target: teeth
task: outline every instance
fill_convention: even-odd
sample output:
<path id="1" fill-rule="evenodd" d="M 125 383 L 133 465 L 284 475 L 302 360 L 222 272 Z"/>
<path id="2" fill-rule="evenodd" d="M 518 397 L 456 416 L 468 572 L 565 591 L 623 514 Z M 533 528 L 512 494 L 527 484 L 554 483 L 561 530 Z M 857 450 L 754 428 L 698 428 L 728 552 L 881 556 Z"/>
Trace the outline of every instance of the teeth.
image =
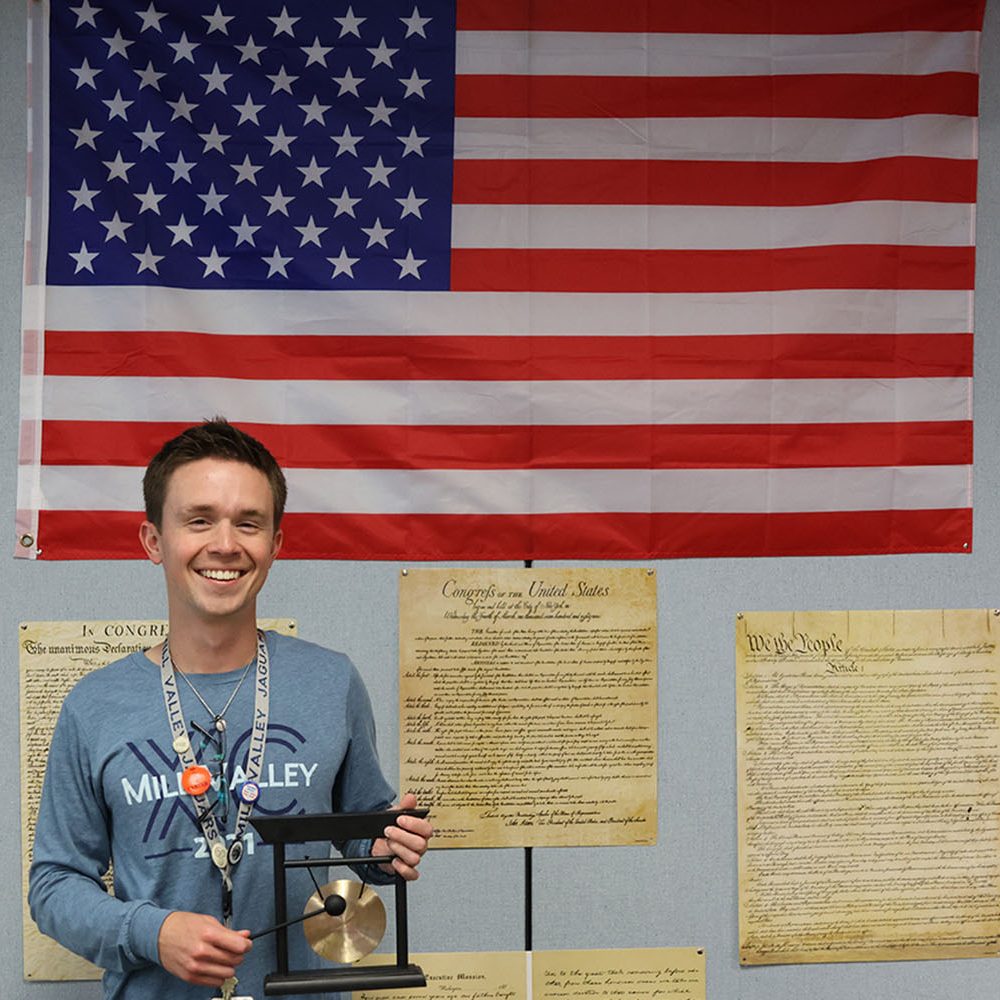
<path id="1" fill-rule="evenodd" d="M 239 570 L 203 570 L 199 573 L 205 577 L 213 580 L 226 581 L 237 579 L 241 575 Z"/>

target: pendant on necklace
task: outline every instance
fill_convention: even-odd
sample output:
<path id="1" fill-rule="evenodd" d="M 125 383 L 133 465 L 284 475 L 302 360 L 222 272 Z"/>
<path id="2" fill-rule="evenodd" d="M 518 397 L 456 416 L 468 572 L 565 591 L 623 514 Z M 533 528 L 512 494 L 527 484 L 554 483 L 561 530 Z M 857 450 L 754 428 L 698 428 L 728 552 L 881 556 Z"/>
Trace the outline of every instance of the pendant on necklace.
<path id="1" fill-rule="evenodd" d="M 226 730 L 226 724 L 225 720 L 221 717 L 216 717 L 214 721 L 214 726 L 217 731 L 221 733 Z"/>

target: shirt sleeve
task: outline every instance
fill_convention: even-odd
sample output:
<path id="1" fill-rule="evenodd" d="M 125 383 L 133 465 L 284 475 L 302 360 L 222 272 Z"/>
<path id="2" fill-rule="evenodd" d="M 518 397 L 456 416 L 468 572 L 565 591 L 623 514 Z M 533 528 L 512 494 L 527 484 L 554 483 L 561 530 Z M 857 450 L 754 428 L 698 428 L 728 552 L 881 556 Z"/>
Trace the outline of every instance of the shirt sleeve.
<path id="1" fill-rule="evenodd" d="M 114 971 L 125 971 L 157 963 L 159 930 L 169 911 L 144 900 L 122 901 L 107 892 L 102 879 L 111 858 L 109 816 L 99 779 L 94 771 L 87 741 L 81 738 L 81 721 L 71 704 L 72 694 L 62 709 L 53 734 L 35 833 L 28 897 L 31 914 L 42 932 L 100 967 Z"/>

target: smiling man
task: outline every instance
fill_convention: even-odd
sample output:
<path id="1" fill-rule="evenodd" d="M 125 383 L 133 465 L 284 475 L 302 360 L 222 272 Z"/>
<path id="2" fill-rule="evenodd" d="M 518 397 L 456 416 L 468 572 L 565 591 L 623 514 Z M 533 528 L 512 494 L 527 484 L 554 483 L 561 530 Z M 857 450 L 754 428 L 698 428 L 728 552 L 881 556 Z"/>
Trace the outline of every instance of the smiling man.
<path id="1" fill-rule="evenodd" d="M 274 924 L 271 856 L 255 839 L 249 816 L 387 809 L 393 796 L 378 766 L 370 701 L 356 669 L 346 656 L 303 641 L 257 630 L 256 599 L 282 543 L 281 521 L 287 496 L 284 475 L 265 446 L 221 418 L 190 428 L 164 445 L 146 469 L 143 485 L 146 514 L 139 538 L 151 562 L 164 567 L 170 628 L 165 642 L 87 675 L 67 697 L 54 733 L 37 827 L 29 892 L 32 914 L 42 930 L 103 968 L 106 998 L 179 1000 L 220 995 L 263 998 L 262 978 L 276 967 L 272 935 L 251 943 L 250 934 Z M 393 871 L 413 880 L 432 831 L 428 821 L 403 815 L 374 843 L 336 845 L 347 854 L 392 855 L 388 870 L 366 873 L 372 882 L 386 879 Z M 315 967 L 317 960 L 300 930 L 290 935 L 291 968 Z M 288 899 L 306 899 L 315 888 L 306 869 L 288 871 Z M 100 877 L 113 859 L 115 893 L 106 893 Z M 399 805 L 417 805 L 410 794 Z"/>

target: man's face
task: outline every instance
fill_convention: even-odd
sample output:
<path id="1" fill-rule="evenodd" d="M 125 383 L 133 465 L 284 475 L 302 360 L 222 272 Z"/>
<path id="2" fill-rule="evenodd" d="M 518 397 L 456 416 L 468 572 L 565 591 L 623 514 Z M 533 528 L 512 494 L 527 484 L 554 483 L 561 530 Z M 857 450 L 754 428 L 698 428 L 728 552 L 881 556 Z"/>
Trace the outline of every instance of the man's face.
<path id="1" fill-rule="evenodd" d="M 211 621 L 247 614 L 252 620 L 255 616 L 255 600 L 282 542 L 281 532 L 274 529 L 274 500 L 265 474 L 241 462 L 209 458 L 179 466 L 168 479 L 160 530 L 149 521 L 143 523 L 139 537 L 151 561 L 164 566 L 171 619 Z"/>

